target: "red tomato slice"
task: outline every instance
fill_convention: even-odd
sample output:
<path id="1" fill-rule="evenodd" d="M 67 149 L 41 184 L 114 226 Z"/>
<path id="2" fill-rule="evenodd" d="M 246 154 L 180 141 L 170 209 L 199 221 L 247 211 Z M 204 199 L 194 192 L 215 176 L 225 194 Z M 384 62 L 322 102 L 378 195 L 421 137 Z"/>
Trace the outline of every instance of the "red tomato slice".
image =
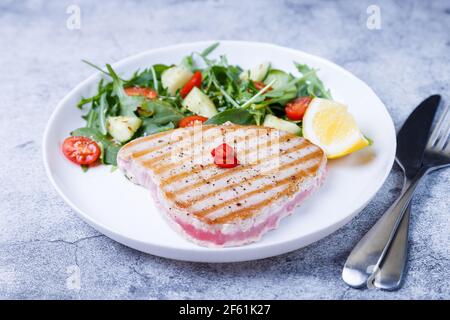
<path id="1" fill-rule="evenodd" d="M 71 161 L 77 164 L 82 165 L 88 165 L 92 164 L 98 160 L 101 152 L 100 148 L 96 142 L 86 137 L 78 136 L 73 137 L 69 137 L 65 139 L 62 146 L 62 150 L 65 156 Z"/>
<path id="2" fill-rule="evenodd" d="M 306 96 L 308 97 L 301 97 L 297 98 L 290 102 L 286 105 L 285 110 L 287 117 L 292 120 L 302 120 L 307 108 L 312 100 L 312 97 Z"/>
<path id="3" fill-rule="evenodd" d="M 123 89 L 128 96 L 143 96 L 149 99 L 156 99 L 158 95 L 156 91 L 150 88 L 140 87 L 127 87 Z"/>
<path id="4" fill-rule="evenodd" d="M 202 75 L 200 71 L 196 71 L 192 77 L 183 87 L 180 91 L 180 94 L 182 98 L 185 98 L 194 87 L 200 87 L 202 82 Z"/>
<path id="5" fill-rule="evenodd" d="M 231 168 L 235 167 L 239 164 L 235 151 L 232 147 L 225 143 L 223 143 L 211 151 L 211 153 L 214 159 L 214 163 L 218 166 L 222 168 Z"/>
<path id="6" fill-rule="evenodd" d="M 189 116 L 180 120 L 179 125 L 179 127 L 186 127 L 195 126 L 193 125 L 197 122 L 205 123 L 204 122 L 208 120 L 208 118 L 201 116 Z"/>
<path id="7" fill-rule="evenodd" d="M 254 85 L 256 89 L 260 91 L 261 90 L 267 85 L 262 82 L 258 81 L 253 81 L 253 85 Z M 272 90 L 272 87 L 270 87 L 265 91 L 267 92 Z"/>

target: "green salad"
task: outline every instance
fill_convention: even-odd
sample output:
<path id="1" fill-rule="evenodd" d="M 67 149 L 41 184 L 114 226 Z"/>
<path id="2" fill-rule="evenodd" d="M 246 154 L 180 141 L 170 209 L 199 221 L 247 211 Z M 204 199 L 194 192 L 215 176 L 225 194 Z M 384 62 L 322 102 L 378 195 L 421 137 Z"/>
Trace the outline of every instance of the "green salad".
<path id="1" fill-rule="evenodd" d="M 98 157 L 103 164 L 116 165 L 117 152 L 124 144 L 136 138 L 180 127 L 189 126 L 198 121 L 208 124 L 222 124 L 228 121 L 239 125 L 262 125 L 287 131 L 301 136 L 302 117 L 308 103 L 314 97 L 331 99 L 331 95 L 317 75 L 315 70 L 304 64 L 293 62 L 298 72 L 293 74 L 272 67 L 271 62 L 262 62 L 247 70 L 229 63 L 226 56 L 222 55 L 215 59 L 210 58 L 210 54 L 219 47 L 219 43 L 215 43 L 201 52 L 194 52 L 186 56 L 176 65 L 155 64 L 143 70 L 138 70 L 128 79 L 122 79 L 108 63 L 104 70 L 86 61 L 85 62 L 99 70 L 107 76 L 98 83 L 97 92 L 94 96 L 81 99 L 77 107 L 87 111 L 83 117 L 87 125 L 72 132 L 71 137 L 85 137 L 95 142 L 99 148 Z M 89 165 L 93 157 L 79 161 L 71 160 L 82 165 Z"/>

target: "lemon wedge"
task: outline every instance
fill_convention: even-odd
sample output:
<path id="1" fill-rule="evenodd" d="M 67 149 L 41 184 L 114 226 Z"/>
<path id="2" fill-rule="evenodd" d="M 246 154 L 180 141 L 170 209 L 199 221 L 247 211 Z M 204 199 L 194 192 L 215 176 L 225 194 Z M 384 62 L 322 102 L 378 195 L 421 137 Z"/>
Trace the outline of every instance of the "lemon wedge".
<path id="1" fill-rule="evenodd" d="M 348 111 L 346 106 L 337 102 L 330 100 L 318 98 L 314 98 L 309 105 L 303 118 L 303 136 L 323 149 L 329 159 L 337 158 L 352 153 L 365 147 L 370 144 L 360 131 L 354 118 Z"/>

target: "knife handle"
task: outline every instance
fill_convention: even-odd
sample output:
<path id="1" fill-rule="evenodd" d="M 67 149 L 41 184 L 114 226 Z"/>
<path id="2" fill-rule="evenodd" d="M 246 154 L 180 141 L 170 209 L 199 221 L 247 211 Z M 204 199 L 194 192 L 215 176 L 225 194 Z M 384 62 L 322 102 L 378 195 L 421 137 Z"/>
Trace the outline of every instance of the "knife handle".
<path id="1" fill-rule="evenodd" d="M 408 187 L 404 190 L 400 196 L 388 210 L 383 215 L 377 222 L 364 236 L 351 252 L 344 266 L 342 277 L 345 282 L 351 287 L 360 288 L 366 286 L 370 276 L 379 269 L 380 265 L 390 246 L 406 210 L 410 202 L 415 189 L 422 177 L 426 174 L 427 170 L 426 168 L 420 170 L 412 180 Z"/>
<path id="2" fill-rule="evenodd" d="M 374 286 L 381 289 L 391 291 L 398 290 L 402 283 L 405 272 L 406 264 L 407 260 L 408 246 L 409 226 L 411 210 L 411 205 L 410 203 L 404 215 L 397 231 L 390 247 L 380 266 L 380 269 L 374 279 Z"/>

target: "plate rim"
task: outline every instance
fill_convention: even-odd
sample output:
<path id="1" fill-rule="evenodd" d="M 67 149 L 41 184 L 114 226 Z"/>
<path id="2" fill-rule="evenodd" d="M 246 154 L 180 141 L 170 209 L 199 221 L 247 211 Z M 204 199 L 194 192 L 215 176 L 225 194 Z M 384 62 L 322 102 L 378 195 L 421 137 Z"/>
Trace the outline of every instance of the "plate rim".
<path id="1" fill-rule="evenodd" d="M 383 111 L 389 121 L 389 132 L 392 137 L 393 144 L 392 151 L 387 161 L 389 163 L 382 177 L 365 202 L 345 218 L 300 238 L 296 238 L 279 243 L 270 244 L 262 248 L 254 248 L 246 246 L 219 248 L 220 253 L 215 250 L 207 250 L 203 247 L 186 249 L 182 249 L 171 246 L 163 246 L 130 238 L 114 231 L 79 208 L 63 192 L 58 185 L 51 172 L 47 152 L 51 124 L 72 95 L 99 76 L 101 72 L 96 72 L 76 85 L 59 101 L 48 119 L 44 132 L 42 146 L 43 159 L 46 175 L 59 195 L 77 214 L 80 218 L 102 234 L 116 241 L 139 251 L 170 259 L 194 262 L 207 262 L 212 263 L 235 262 L 257 260 L 279 255 L 305 247 L 327 236 L 341 228 L 361 212 L 373 198 L 385 182 L 391 170 L 395 160 L 396 134 L 393 120 L 382 100 L 367 83 L 339 65 L 325 58 L 299 50 L 271 43 L 253 41 L 231 40 L 208 40 L 202 41 L 188 42 L 151 49 L 128 56 L 111 64 L 114 68 L 118 68 L 146 55 L 191 46 L 207 46 L 217 42 L 235 45 L 257 45 L 270 47 L 277 50 L 282 50 L 297 54 L 301 54 L 317 60 L 336 69 L 362 84 L 368 90 L 373 93 L 377 100 L 383 107 Z M 239 257 L 233 257 L 233 253 L 239 253 Z M 191 253 L 195 252 L 196 256 L 192 258 Z"/>

